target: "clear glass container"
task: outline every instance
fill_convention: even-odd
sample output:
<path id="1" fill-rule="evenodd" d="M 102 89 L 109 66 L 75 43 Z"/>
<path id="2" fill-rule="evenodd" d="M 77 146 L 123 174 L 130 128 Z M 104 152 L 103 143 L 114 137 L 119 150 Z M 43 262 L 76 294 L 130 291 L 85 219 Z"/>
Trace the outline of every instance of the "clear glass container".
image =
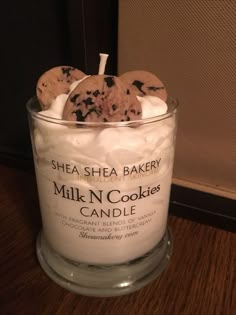
<path id="1" fill-rule="evenodd" d="M 168 211 L 174 156 L 176 125 L 177 101 L 173 99 L 167 99 L 168 110 L 166 114 L 152 118 L 135 121 L 112 123 L 101 123 L 72 122 L 51 118 L 41 111 L 36 98 L 32 98 L 27 105 L 29 120 L 42 221 L 42 229 L 37 240 L 37 256 L 42 267 L 48 276 L 61 286 L 76 293 L 92 296 L 117 296 L 135 291 L 156 278 L 166 268 L 172 252 L 172 240 L 170 231 L 167 226 Z"/>

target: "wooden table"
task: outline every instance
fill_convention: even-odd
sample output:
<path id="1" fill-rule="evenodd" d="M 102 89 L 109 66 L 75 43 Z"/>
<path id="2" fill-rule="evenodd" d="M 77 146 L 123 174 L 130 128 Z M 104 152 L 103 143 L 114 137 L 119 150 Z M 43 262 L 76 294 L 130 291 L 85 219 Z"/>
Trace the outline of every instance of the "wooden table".
<path id="1" fill-rule="evenodd" d="M 169 216 L 169 224 L 172 230 L 174 241 L 174 252 L 169 266 L 160 277 L 139 291 L 125 296 L 110 298 L 94 298 L 77 295 L 67 291 L 51 281 L 42 270 L 38 263 L 35 252 L 35 240 L 40 228 L 40 217 L 34 173 L 0 165 L 0 223 L 1 227 L 0 250 L 1 255 L 0 268 L 0 314 L 4 315 L 13 314 L 54 314 L 105 315 L 109 314 L 130 315 L 150 315 L 154 314 L 169 315 L 231 315 L 236 314 L 236 234 L 173 216 Z"/>

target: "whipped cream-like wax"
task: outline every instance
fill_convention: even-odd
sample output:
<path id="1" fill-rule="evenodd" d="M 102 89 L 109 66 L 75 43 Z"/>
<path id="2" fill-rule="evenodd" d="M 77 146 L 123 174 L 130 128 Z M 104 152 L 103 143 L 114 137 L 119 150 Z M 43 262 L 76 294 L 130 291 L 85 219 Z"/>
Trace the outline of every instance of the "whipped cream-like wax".
<path id="1" fill-rule="evenodd" d="M 162 238 L 166 229 L 174 150 L 175 118 L 172 114 L 160 120 L 156 119 L 149 123 L 141 123 L 134 127 L 126 125 L 122 126 L 92 127 L 86 125 L 76 126 L 72 123 L 68 126 L 60 121 L 66 99 L 69 95 L 62 94 L 53 102 L 48 110 L 40 112 L 35 120 L 34 139 L 34 146 L 35 164 L 41 210 L 45 236 L 52 247 L 61 255 L 71 260 L 93 264 L 113 264 L 126 262 L 141 256 L 155 247 Z M 165 114 L 167 110 L 167 104 L 157 97 L 147 96 L 138 98 L 141 103 L 143 119 Z M 47 117 L 55 118 L 50 121 Z"/>

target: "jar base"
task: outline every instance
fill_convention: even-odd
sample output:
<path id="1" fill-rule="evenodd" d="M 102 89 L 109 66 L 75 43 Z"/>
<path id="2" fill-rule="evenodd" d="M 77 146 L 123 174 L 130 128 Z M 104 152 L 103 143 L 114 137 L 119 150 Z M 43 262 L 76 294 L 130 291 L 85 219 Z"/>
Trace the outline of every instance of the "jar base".
<path id="1" fill-rule="evenodd" d="M 60 286 L 75 293 L 88 296 L 101 297 L 105 297 L 118 296 L 131 293 L 143 287 L 159 276 L 166 267 L 172 254 L 172 249 L 173 245 L 171 233 L 168 227 L 164 236 L 160 242 L 150 251 L 141 257 L 122 264 L 104 265 L 90 265 L 69 260 L 61 256 L 50 247 L 42 232 L 39 233 L 36 246 L 38 260 L 42 268 L 49 277 Z"/>

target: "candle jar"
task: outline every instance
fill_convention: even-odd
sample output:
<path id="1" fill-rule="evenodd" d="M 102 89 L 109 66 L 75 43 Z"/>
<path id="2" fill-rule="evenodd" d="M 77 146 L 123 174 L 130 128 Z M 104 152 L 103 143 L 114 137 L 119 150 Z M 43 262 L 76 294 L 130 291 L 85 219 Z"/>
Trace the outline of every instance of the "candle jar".
<path id="1" fill-rule="evenodd" d="M 40 112 L 40 107 L 36 98 L 32 98 L 27 104 L 42 222 L 42 230 L 37 239 L 37 254 L 39 262 L 48 276 L 61 286 L 79 294 L 94 296 L 115 296 L 129 293 L 142 287 L 157 277 L 166 267 L 172 252 L 172 240 L 170 231 L 167 226 L 168 210 L 174 155 L 177 104 L 176 100 L 167 99 L 168 112 L 163 115 L 136 121 L 105 123 L 74 122 L 51 118 Z"/>

